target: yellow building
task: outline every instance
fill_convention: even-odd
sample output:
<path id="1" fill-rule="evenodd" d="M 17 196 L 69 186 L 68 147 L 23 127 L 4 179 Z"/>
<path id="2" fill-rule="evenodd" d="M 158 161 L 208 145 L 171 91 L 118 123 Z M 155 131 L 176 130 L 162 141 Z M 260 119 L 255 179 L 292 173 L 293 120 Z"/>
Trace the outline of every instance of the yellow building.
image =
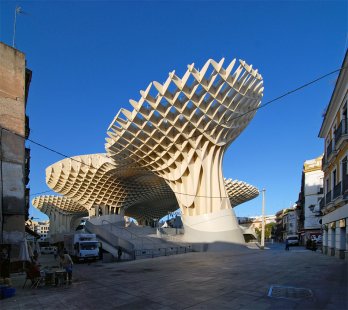
<path id="1" fill-rule="evenodd" d="M 340 71 L 333 93 L 326 111 L 322 125 L 318 136 L 325 139 L 325 154 L 323 158 L 324 184 L 325 195 L 320 204 L 321 211 L 323 215 L 322 219 L 323 235 L 323 250 L 325 254 L 342 258 L 348 259 L 348 174 L 347 168 L 348 148 L 348 125 L 347 116 L 348 94 L 348 53 L 346 53 L 342 66 L 344 69 Z"/>

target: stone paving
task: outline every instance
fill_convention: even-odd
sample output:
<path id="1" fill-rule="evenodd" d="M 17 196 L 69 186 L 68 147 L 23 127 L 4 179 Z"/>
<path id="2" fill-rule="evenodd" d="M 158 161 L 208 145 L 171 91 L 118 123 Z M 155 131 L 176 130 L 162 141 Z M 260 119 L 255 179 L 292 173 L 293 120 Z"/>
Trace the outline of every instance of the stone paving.
<path id="1" fill-rule="evenodd" d="M 348 267 L 347 262 L 299 247 L 291 247 L 289 251 L 284 251 L 283 246 L 275 244 L 264 250 L 247 249 L 230 252 L 197 252 L 160 258 L 118 263 L 108 263 L 74 264 L 73 284 L 57 287 L 41 287 L 37 289 L 21 288 L 26 276 L 18 274 L 12 275 L 12 281 L 18 292 L 14 297 L 0 300 L 0 309 L 119 309 L 336 309 L 348 309 Z M 281 296 L 277 298 L 268 296 L 271 285 L 280 286 L 288 286 L 292 290 L 302 288 L 311 290 L 311 294 Z M 56 264 L 51 255 L 41 256 L 42 265 Z M 279 292 L 288 291 L 283 288 Z"/>

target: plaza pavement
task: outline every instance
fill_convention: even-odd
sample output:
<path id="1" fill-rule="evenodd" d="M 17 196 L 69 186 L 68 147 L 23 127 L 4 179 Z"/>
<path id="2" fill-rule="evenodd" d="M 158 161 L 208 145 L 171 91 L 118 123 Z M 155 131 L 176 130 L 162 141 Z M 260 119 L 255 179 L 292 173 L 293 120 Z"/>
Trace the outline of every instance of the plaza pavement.
<path id="1" fill-rule="evenodd" d="M 348 309 L 347 262 L 333 257 L 324 256 L 319 252 L 308 251 L 301 247 L 291 247 L 289 251 L 284 251 L 283 245 L 274 244 L 265 250 L 248 249 L 231 252 L 199 252 L 120 263 L 108 263 L 74 264 L 73 284 L 57 287 L 41 287 L 37 289 L 21 288 L 26 277 L 22 274 L 12 274 L 12 281 L 18 292 L 14 297 L 0 300 L 0 309 L 8 310 L 17 309 L 157 309 L 301 309 Z M 312 294 L 301 296 L 296 294 L 286 298 L 268 297 L 269 289 L 273 285 L 310 289 Z M 42 255 L 41 260 L 42 265 L 56 265 L 52 255 Z"/>

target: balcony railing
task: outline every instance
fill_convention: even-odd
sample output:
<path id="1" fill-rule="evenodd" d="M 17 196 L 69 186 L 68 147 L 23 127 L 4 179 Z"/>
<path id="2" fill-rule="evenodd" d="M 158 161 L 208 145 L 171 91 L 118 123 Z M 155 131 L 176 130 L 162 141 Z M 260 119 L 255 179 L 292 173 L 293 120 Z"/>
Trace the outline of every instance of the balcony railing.
<path id="1" fill-rule="evenodd" d="M 326 159 L 328 159 L 328 158 L 331 154 L 333 150 L 333 145 L 332 141 L 333 143 L 332 139 L 327 147 L 326 152 Z"/>
<path id="2" fill-rule="evenodd" d="M 344 194 L 347 190 L 348 192 L 348 174 L 346 174 L 343 176 L 342 185 L 342 194 Z"/>
<path id="3" fill-rule="evenodd" d="M 325 198 L 323 197 L 320 201 L 320 210 L 322 210 L 325 206 L 326 205 L 325 202 Z"/>
<path id="4" fill-rule="evenodd" d="M 332 199 L 332 194 L 331 196 L 332 192 L 330 190 L 326 195 L 325 199 L 326 197 L 326 204 L 329 204 L 330 203 Z"/>
<path id="5" fill-rule="evenodd" d="M 338 184 L 334 186 L 333 195 L 333 199 L 335 199 L 340 196 L 342 192 L 341 189 L 341 182 L 338 183 Z"/>
<path id="6" fill-rule="evenodd" d="M 343 118 L 335 132 L 335 140 L 337 144 L 338 142 L 342 136 L 342 135 L 347 134 L 347 118 Z"/>

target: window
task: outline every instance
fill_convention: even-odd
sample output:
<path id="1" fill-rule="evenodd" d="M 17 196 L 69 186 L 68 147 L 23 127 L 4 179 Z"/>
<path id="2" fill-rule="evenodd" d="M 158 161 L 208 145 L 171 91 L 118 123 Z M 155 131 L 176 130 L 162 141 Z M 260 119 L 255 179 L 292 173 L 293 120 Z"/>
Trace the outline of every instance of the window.
<path id="1" fill-rule="evenodd" d="M 333 190 L 336 185 L 337 179 L 336 180 L 337 175 L 336 168 L 332 173 L 332 182 L 333 184 L 332 188 Z"/>

